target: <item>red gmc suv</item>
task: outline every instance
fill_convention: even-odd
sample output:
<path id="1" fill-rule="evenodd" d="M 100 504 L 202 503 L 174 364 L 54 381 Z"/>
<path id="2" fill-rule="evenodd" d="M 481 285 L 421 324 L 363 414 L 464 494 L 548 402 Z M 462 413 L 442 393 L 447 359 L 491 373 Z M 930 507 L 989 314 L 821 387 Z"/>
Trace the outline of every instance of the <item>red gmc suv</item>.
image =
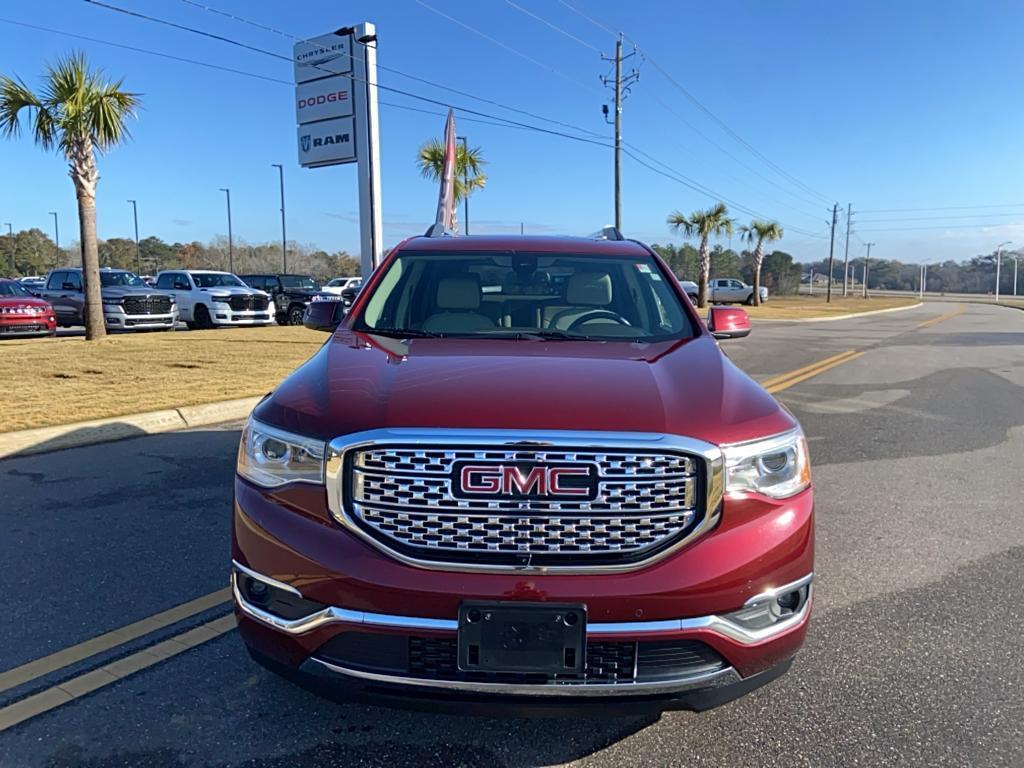
<path id="1" fill-rule="evenodd" d="M 603 239 L 522 237 L 415 237 L 395 247 L 376 271 L 345 318 L 341 302 L 313 302 L 306 314 L 306 326 L 335 331 L 323 348 L 256 407 L 242 433 L 235 483 L 232 583 L 240 632 L 255 660 L 327 695 L 436 706 L 438 700 L 483 710 L 562 712 L 590 706 L 600 711 L 679 708 L 707 709 L 741 695 L 785 673 L 805 638 L 811 608 L 814 547 L 813 503 L 807 445 L 796 419 L 724 356 L 715 338 L 749 334 L 747 315 L 738 308 L 712 307 L 706 326 L 664 263 L 647 246 L 612 233 Z"/>

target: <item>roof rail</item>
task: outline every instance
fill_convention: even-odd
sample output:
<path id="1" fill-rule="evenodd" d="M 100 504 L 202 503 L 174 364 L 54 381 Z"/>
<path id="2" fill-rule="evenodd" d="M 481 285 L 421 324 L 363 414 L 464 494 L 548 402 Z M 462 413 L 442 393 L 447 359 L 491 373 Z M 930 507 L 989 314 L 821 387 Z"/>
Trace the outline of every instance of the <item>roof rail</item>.
<path id="1" fill-rule="evenodd" d="M 616 227 L 612 225 L 606 225 L 590 236 L 592 239 L 601 240 L 611 240 L 620 241 L 625 239 L 620 230 Z"/>
<path id="2" fill-rule="evenodd" d="M 435 223 L 428 228 L 424 235 L 426 237 L 432 237 L 455 236 L 454 232 L 446 228 L 441 223 Z"/>

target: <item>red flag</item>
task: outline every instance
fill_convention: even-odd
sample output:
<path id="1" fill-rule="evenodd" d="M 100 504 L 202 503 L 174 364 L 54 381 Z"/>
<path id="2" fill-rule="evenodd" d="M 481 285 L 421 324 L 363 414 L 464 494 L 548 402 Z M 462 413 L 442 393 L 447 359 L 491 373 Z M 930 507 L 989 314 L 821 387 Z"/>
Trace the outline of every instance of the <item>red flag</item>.
<path id="1" fill-rule="evenodd" d="M 445 151 L 435 224 L 440 224 L 443 229 L 454 231 L 456 226 L 455 218 L 454 191 L 456 156 L 456 137 L 455 120 L 453 111 L 450 107 L 447 117 L 445 128 Z"/>

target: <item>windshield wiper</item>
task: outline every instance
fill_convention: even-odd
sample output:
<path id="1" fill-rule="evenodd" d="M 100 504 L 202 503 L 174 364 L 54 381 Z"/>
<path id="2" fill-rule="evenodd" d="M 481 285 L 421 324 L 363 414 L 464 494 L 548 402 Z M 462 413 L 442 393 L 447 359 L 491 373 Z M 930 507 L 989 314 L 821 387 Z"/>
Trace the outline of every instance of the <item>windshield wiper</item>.
<path id="1" fill-rule="evenodd" d="M 357 329 L 361 332 L 371 334 L 403 339 L 414 338 L 444 338 L 446 334 L 413 329 L 387 328 L 378 329 L 374 328 L 368 328 L 364 329 Z"/>

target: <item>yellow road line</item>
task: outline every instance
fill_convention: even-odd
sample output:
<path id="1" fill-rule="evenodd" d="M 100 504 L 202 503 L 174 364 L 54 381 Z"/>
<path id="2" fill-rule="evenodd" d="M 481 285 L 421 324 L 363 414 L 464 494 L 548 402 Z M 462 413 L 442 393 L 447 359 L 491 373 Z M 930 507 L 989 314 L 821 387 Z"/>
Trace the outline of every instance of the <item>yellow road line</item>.
<path id="1" fill-rule="evenodd" d="M 0 692 L 16 687 L 39 677 L 64 668 L 82 660 L 183 620 L 229 601 L 231 597 L 230 588 L 224 588 L 133 623 L 12 669 L 0 674 Z"/>
<path id="2" fill-rule="evenodd" d="M 784 390 L 833 368 L 860 357 L 865 353 L 852 351 L 852 353 L 841 357 L 840 359 L 833 359 L 829 362 L 824 362 L 811 370 L 773 385 L 765 387 L 768 391 L 773 394 Z"/>
<path id="3" fill-rule="evenodd" d="M 956 309 L 939 316 L 931 318 L 921 323 L 916 326 L 917 329 L 927 328 L 952 318 L 964 312 L 967 306 L 963 304 L 959 304 Z"/>
<path id="4" fill-rule="evenodd" d="M 809 371 L 855 354 L 855 350 L 848 350 L 828 358 L 823 359 L 797 369 L 772 377 L 760 382 L 765 388 L 769 388 L 780 383 Z"/>
<path id="5" fill-rule="evenodd" d="M 226 615 L 145 649 L 64 682 L 0 709 L 0 732 L 129 676 L 135 673 L 214 639 L 235 628 L 235 619 L 233 615 Z"/>

